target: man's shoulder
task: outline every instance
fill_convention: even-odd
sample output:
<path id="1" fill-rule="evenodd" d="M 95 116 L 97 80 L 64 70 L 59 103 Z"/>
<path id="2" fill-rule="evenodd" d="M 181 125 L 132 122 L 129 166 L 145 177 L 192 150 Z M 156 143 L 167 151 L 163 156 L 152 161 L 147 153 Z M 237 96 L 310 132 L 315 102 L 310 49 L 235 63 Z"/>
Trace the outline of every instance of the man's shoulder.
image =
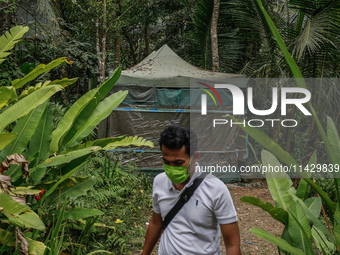
<path id="1" fill-rule="evenodd" d="M 154 179 L 154 180 L 153 184 L 156 185 L 163 184 L 167 181 L 168 177 L 166 175 L 164 171 L 163 173 L 161 173 L 157 175 L 156 176 Z"/>
<path id="2" fill-rule="evenodd" d="M 205 189 L 209 190 L 209 193 L 212 194 L 220 194 L 225 192 L 229 193 L 229 191 L 225 183 L 215 176 L 211 174 L 208 174 L 205 178 L 204 182 L 205 186 Z"/>
<path id="3" fill-rule="evenodd" d="M 214 187 L 218 187 L 222 185 L 223 186 L 225 186 L 224 182 L 223 182 L 218 178 L 212 174 L 207 174 L 205 178 L 205 181 L 210 184 L 216 186 Z"/>

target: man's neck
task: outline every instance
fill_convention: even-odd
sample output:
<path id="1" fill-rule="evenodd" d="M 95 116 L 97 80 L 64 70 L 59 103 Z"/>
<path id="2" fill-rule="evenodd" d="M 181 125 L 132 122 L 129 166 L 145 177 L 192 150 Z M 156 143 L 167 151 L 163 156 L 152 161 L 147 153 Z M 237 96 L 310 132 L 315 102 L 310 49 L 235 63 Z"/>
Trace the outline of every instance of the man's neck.
<path id="1" fill-rule="evenodd" d="M 180 191 L 181 191 L 190 180 L 190 177 L 188 177 L 188 178 L 185 182 L 177 184 L 173 183 L 173 185 L 175 188 L 176 189 Z"/>

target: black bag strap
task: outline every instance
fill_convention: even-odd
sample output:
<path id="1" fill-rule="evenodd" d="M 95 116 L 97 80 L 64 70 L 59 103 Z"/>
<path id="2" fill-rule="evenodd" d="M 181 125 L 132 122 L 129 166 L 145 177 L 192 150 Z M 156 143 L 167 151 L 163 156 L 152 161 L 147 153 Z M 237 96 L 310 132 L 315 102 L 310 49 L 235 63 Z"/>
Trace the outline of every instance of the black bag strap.
<path id="1" fill-rule="evenodd" d="M 162 227 L 163 231 L 165 230 L 168 225 L 175 216 L 184 205 L 191 197 L 194 193 L 197 188 L 201 183 L 204 179 L 206 177 L 207 173 L 203 173 L 203 174 L 195 179 L 192 185 L 185 190 L 180 197 L 180 198 L 178 201 L 171 210 L 167 214 L 162 222 Z"/>

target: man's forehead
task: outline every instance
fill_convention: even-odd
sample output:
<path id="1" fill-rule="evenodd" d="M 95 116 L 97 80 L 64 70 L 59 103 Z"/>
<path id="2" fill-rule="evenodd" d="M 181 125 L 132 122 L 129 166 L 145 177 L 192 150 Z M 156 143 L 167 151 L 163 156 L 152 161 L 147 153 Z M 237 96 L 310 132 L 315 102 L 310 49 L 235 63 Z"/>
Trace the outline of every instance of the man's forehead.
<path id="1" fill-rule="evenodd" d="M 185 160 L 189 157 L 191 157 L 187 154 L 185 146 L 183 144 L 183 147 L 179 149 L 170 149 L 163 145 L 162 146 L 162 157 L 166 159 L 166 158 L 170 157 L 172 158 L 176 158 Z"/>

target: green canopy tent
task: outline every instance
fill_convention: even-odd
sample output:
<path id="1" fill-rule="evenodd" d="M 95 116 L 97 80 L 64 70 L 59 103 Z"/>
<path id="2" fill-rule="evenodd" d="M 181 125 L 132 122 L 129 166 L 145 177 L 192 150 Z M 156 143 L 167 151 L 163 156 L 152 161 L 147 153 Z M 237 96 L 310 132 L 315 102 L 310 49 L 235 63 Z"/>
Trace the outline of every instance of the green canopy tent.
<path id="1" fill-rule="evenodd" d="M 162 171 L 161 158 L 158 141 L 160 133 L 167 125 L 178 124 L 190 127 L 198 131 L 198 137 L 200 142 L 200 133 L 205 133 L 203 126 L 193 122 L 202 122 L 196 118 L 200 116 L 199 109 L 201 94 L 205 92 L 197 87 L 198 82 L 209 84 L 219 83 L 228 81 L 242 88 L 246 87 L 245 79 L 242 75 L 214 72 L 201 69 L 190 64 L 181 58 L 166 45 L 153 52 L 136 66 L 124 71 L 111 93 L 121 90 L 128 90 L 129 94 L 120 106 L 114 110 L 107 120 L 101 123 L 99 127 L 99 138 L 123 135 L 131 136 L 138 135 L 154 142 L 156 148 L 143 150 L 138 149 L 118 150 L 122 151 L 132 151 L 143 152 L 142 158 L 137 162 L 137 166 L 145 172 L 155 174 Z M 208 144 L 201 144 L 198 148 L 209 148 L 209 150 L 201 150 L 201 159 L 216 157 L 216 162 L 230 162 L 237 165 L 247 157 L 247 147 L 244 139 L 239 136 L 240 130 L 236 127 L 227 129 L 228 135 L 221 134 L 227 142 L 220 148 L 210 149 Z M 219 91 L 219 94 L 225 105 L 232 106 L 232 95 L 227 91 Z M 230 179 L 225 174 L 221 177 L 226 183 L 236 179 L 235 175 Z M 210 100 L 207 105 L 215 104 Z M 223 112 L 216 111 L 220 116 Z M 202 130 L 197 130 L 197 127 L 203 128 Z"/>

